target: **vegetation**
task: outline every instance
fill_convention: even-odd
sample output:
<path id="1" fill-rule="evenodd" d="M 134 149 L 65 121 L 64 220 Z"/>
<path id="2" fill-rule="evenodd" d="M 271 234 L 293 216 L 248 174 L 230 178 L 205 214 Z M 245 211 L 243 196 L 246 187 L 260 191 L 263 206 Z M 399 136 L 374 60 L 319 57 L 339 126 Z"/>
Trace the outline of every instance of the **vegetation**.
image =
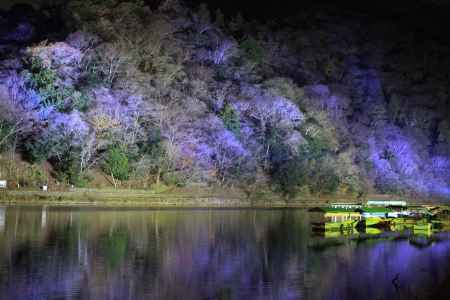
<path id="1" fill-rule="evenodd" d="M 111 175 L 115 186 L 117 186 L 116 180 L 126 180 L 129 178 L 130 172 L 129 159 L 125 151 L 122 146 L 118 145 L 113 145 L 108 149 L 107 154 L 105 160 L 104 169 L 107 174 Z"/>
<path id="2" fill-rule="evenodd" d="M 30 138 L 29 140 L 25 142 L 24 147 L 24 149 L 26 157 L 30 162 L 40 164 L 47 160 L 50 156 L 51 148 L 52 146 L 50 142 L 46 140 L 37 138 L 37 139 Z"/>
<path id="3" fill-rule="evenodd" d="M 139 145 L 140 159 L 135 164 L 135 173 L 137 177 L 152 179 L 151 181 L 157 186 L 160 184 L 162 179 L 163 179 L 165 183 L 177 185 L 179 183 L 175 176 L 171 176 L 168 174 L 172 171 L 173 167 L 172 163 L 169 158 L 169 154 L 163 142 L 159 128 L 152 131 L 150 140 Z"/>
<path id="4" fill-rule="evenodd" d="M 14 125 L 10 124 L 9 122 L 0 120 L 0 153 L 6 150 L 12 143 L 16 129 Z"/>
<path id="5" fill-rule="evenodd" d="M 196 9 L 188 8 L 177 1 L 164 1 L 150 8 L 145 1 L 68 1 L 63 10 L 67 27 L 72 33 L 63 40 L 55 32 L 50 39 L 9 54 L 8 71 L 0 69 L 0 152 L 9 157 L 8 168 L 24 159 L 29 164 L 44 170 L 50 182 L 87 187 L 105 176 L 113 186 L 124 185 L 140 188 L 162 189 L 194 183 L 244 188 L 248 191 L 275 190 L 290 198 L 302 194 L 358 194 L 368 189 L 393 193 L 411 192 L 430 195 L 450 195 L 449 123 L 443 109 L 436 109 L 434 101 L 408 106 L 410 80 L 423 80 L 424 72 L 433 68 L 422 63 L 403 61 L 418 55 L 394 48 L 409 42 L 393 40 L 386 34 L 386 48 L 380 40 L 379 54 L 387 59 L 396 53 L 407 52 L 382 65 L 363 50 L 373 48 L 367 40 L 353 39 L 354 29 L 347 20 L 334 32 L 315 21 L 308 28 L 288 22 L 277 25 L 246 21 L 241 15 L 226 16 L 220 10 L 212 14 L 205 4 Z M 426 86 L 420 95 L 435 91 L 434 99 L 445 99 L 448 92 L 445 83 L 449 76 L 434 74 L 438 86 Z M 349 39 L 335 39 L 340 33 Z M 419 57 L 430 57 L 424 52 Z"/>
<path id="6" fill-rule="evenodd" d="M 240 47 L 243 52 L 246 59 L 251 62 L 258 65 L 263 63 L 264 57 L 264 49 L 260 46 L 256 40 L 252 38 L 248 38 L 241 43 Z"/>
<path id="7" fill-rule="evenodd" d="M 71 143 L 72 138 L 70 135 L 62 138 L 54 143 L 51 147 L 51 151 L 52 155 L 50 160 L 53 164 L 56 178 L 61 182 L 73 184 L 77 186 L 82 185 L 81 173 L 80 166 L 80 153 L 81 149 Z"/>
<path id="8" fill-rule="evenodd" d="M 39 57 L 31 57 L 30 62 L 29 71 L 26 75 L 26 80 L 29 88 L 38 91 L 40 98 L 40 104 L 44 107 L 48 107 L 52 106 L 61 111 L 69 111 L 73 109 L 81 111 L 86 111 L 88 107 L 89 101 L 88 97 L 81 92 L 74 89 L 65 87 L 58 83 L 59 79 L 55 71 L 50 68 L 45 66 Z"/>
<path id="9" fill-rule="evenodd" d="M 319 139 L 312 139 L 301 145 L 297 151 L 293 153 L 284 145 L 279 141 L 277 137 L 271 140 L 271 150 L 270 157 L 272 178 L 279 189 L 288 196 L 293 197 L 305 187 L 311 192 L 315 194 L 320 193 L 330 194 L 336 192 L 340 184 L 340 178 L 331 166 L 332 164 L 328 157 L 329 153 L 329 149 L 327 144 Z"/>
<path id="10" fill-rule="evenodd" d="M 27 81 L 30 88 L 37 90 L 41 98 L 41 103 L 44 107 L 53 106 L 57 107 L 58 109 L 63 110 L 65 102 L 66 95 L 65 91 L 58 88 L 57 83 L 57 77 L 56 72 L 44 66 L 40 58 L 32 57 L 30 67 L 30 73 L 26 74 L 28 75 Z"/>
<path id="11" fill-rule="evenodd" d="M 220 113 L 220 116 L 222 119 L 226 128 L 232 132 L 236 137 L 240 137 L 240 122 L 239 117 L 236 112 L 230 104 L 226 103 Z"/>

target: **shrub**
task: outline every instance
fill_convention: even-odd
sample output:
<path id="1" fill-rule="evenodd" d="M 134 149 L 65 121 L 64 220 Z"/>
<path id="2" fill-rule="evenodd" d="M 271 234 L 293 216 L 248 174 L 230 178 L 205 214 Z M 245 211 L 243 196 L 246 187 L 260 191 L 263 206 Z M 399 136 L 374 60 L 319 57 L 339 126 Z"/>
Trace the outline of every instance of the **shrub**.
<path id="1" fill-rule="evenodd" d="M 291 100 L 297 102 L 304 97 L 304 90 L 300 88 L 294 83 L 292 79 L 286 78 L 277 77 L 264 81 L 264 85 L 273 95 L 277 96 L 281 96 Z"/>
<path id="2" fill-rule="evenodd" d="M 81 148 L 73 144 L 73 134 L 69 134 L 60 136 L 58 135 L 45 134 L 36 139 L 25 142 L 25 153 L 26 157 L 30 162 L 40 164 L 47 160 L 52 164 L 54 171 L 54 176 L 61 182 L 76 184 L 80 175 L 80 156 Z"/>
<path id="3" fill-rule="evenodd" d="M 363 195 L 365 191 L 363 184 L 357 175 L 347 175 L 341 180 L 340 185 L 340 189 L 345 193 L 350 193 L 356 195 Z"/>
<path id="4" fill-rule="evenodd" d="M 309 139 L 307 143 L 300 145 L 299 150 L 299 156 L 306 160 L 320 160 L 326 155 L 329 150 L 329 146 L 326 140 L 325 140 L 318 137 L 317 138 L 313 138 Z"/>
<path id="5" fill-rule="evenodd" d="M 138 144 L 139 149 L 139 153 L 141 158 L 137 163 L 136 173 L 140 173 L 141 176 L 154 177 L 154 182 L 159 185 L 161 177 L 164 180 L 166 173 L 170 171 L 172 162 L 169 159 L 167 151 L 162 139 L 161 133 L 159 128 L 150 131 L 150 139 L 142 143 Z"/>
<path id="6" fill-rule="evenodd" d="M 397 179 L 391 178 L 387 178 L 382 176 L 378 176 L 375 181 L 375 189 L 381 193 L 388 194 L 399 194 L 403 191 L 404 187 L 401 182 L 400 183 Z"/>
<path id="7" fill-rule="evenodd" d="M 268 160 L 270 164 L 269 171 L 273 182 L 276 188 L 286 196 L 291 197 L 295 196 L 298 191 L 299 187 L 303 185 L 305 181 L 305 176 L 300 160 L 293 154 L 288 146 L 283 143 L 282 137 L 277 130 L 270 130 L 266 133 L 269 152 Z"/>
<path id="8" fill-rule="evenodd" d="M 81 112 L 86 112 L 88 108 L 89 104 L 89 99 L 84 93 L 77 91 L 73 91 L 72 94 L 72 108 L 77 110 Z"/>
<path id="9" fill-rule="evenodd" d="M 227 67 L 224 65 L 219 65 L 215 67 L 216 72 L 214 78 L 217 81 L 225 81 L 229 76 L 228 71 L 228 67 Z"/>
<path id="10" fill-rule="evenodd" d="M 312 170 L 312 174 L 309 174 L 309 180 L 308 178 L 310 189 L 313 193 L 323 193 L 327 194 L 334 193 L 337 191 L 341 181 L 339 177 L 332 168 L 332 167 L 328 165 L 323 161 L 321 161 L 316 169 Z"/>
<path id="11" fill-rule="evenodd" d="M 44 66 L 41 59 L 34 56 L 31 60 L 29 68 L 30 73 L 27 74 L 27 83 L 29 87 L 37 91 L 41 98 L 41 103 L 44 107 L 53 106 L 57 107 L 59 109 L 64 109 L 64 91 L 60 90 L 57 86 L 57 75 L 55 71 L 51 69 Z"/>
<path id="12" fill-rule="evenodd" d="M 240 121 L 239 116 L 233 108 L 232 106 L 227 103 L 226 103 L 220 113 L 220 116 L 223 122 L 225 127 L 230 131 L 237 137 L 241 136 L 240 135 Z"/>
<path id="13" fill-rule="evenodd" d="M 330 158 L 330 146 L 327 141 L 319 137 L 313 139 L 309 139 L 307 143 L 301 145 L 297 155 L 302 162 L 302 167 L 305 169 L 307 181 L 306 183 L 310 188 L 313 193 L 332 193 L 336 192 L 340 184 L 340 179 L 336 172 L 335 167 L 333 164 L 333 159 Z"/>
<path id="14" fill-rule="evenodd" d="M 121 145 L 114 145 L 108 149 L 104 165 L 104 171 L 109 174 L 115 179 L 121 180 L 128 180 L 130 172 L 129 159 L 126 152 Z"/>
<path id="15" fill-rule="evenodd" d="M 83 61 L 84 67 L 84 77 L 88 84 L 92 85 L 96 85 L 100 84 L 108 87 L 112 87 L 118 78 L 125 73 L 125 65 L 129 62 L 129 58 L 124 51 L 123 46 L 118 42 L 112 42 L 108 43 L 105 43 L 93 50 L 91 54 L 86 56 Z"/>
<path id="16" fill-rule="evenodd" d="M 181 176 L 177 176 L 179 175 L 176 173 L 165 173 L 163 177 L 163 180 L 166 185 L 171 186 L 176 186 L 180 187 L 185 186 L 185 182 Z"/>
<path id="17" fill-rule="evenodd" d="M 254 182 L 255 180 L 256 165 L 250 160 L 246 157 L 243 157 L 238 154 L 233 152 L 226 149 L 221 149 L 217 152 L 216 161 L 216 174 L 218 181 L 219 185 L 230 186 L 245 186 Z"/>
<path id="18" fill-rule="evenodd" d="M 264 50 L 259 44 L 257 41 L 251 38 L 248 38 L 241 43 L 240 48 L 242 51 L 246 59 L 255 64 L 262 64 L 264 59 Z"/>
<path id="19" fill-rule="evenodd" d="M 277 188 L 286 196 L 290 197 L 294 197 L 298 192 L 299 188 L 307 184 L 306 173 L 303 167 L 302 161 L 298 157 L 294 157 L 290 159 L 282 162 L 283 163 L 272 165 L 272 171 L 271 176 Z"/>
<path id="20" fill-rule="evenodd" d="M 78 173 L 76 177 L 73 178 L 71 183 L 75 186 L 81 188 L 86 188 L 93 179 L 92 175 L 86 172 L 81 172 L 83 173 Z"/>
<path id="21" fill-rule="evenodd" d="M 40 164 L 45 161 L 50 157 L 51 149 L 52 146 L 50 142 L 43 138 L 30 138 L 25 142 L 24 147 L 25 155 L 26 159 L 32 163 Z"/>
<path id="22" fill-rule="evenodd" d="M 32 89 L 38 92 L 40 99 L 40 104 L 44 107 L 53 106 L 60 111 L 68 111 L 75 109 L 82 111 L 86 111 L 90 100 L 86 95 L 72 88 L 61 87 L 58 83 L 58 77 L 55 71 L 45 66 L 40 58 L 36 57 L 32 57 L 30 61 L 29 71 L 26 75 L 27 86 Z"/>
<path id="23" fill-rule="evenodd" d="M 16 131 L 15 126 L 6 121 L 4 121 L 0 120 L 0 152 L 2 152 L 6 150 L 13 142 L 14 134 Z"/>
<path id="24" fill-rule="evenodd" d="M 270 167 L 270 174 L 275 185 L 283 194 L 289 197 L 293 197 L 299 192 L 302 187 L 307 187 L 312 193 L 333 193 L 337 191 L 341 181 L 334 168 L 331 159 L 329 159 L 329 147 L 325 140 L 317 139 L 310 139 L 308 142 L 301 145 L 296 153 L 292 153 L 288 146 L 284 144 L 280 135 L 274 134 L 268 138 L 270 153 L 269 157 Z"/>
<path id="25" fill-rule="evenodd" d="M 65 146 L 67 148 L 63 150 L 62 155 L 55 157 L 51 158 L 54 168 L 56 177 L 59 181 L 72 184 L 78 186 L 81 180 L 80 161 L 80 149 L 71 145 L 69 140 L 67 141 Z"/>
<path id="26" fill-rule="evenodd" d="M 22 185 L 26 185 L 39 186 L 43 184 L 48 182 L 48 177 L 47 175 L 42 168 L 36 165 L 31 165 L 27 167 L 26 171 L 25 178 L 22 178 L 21 183 Z"/>

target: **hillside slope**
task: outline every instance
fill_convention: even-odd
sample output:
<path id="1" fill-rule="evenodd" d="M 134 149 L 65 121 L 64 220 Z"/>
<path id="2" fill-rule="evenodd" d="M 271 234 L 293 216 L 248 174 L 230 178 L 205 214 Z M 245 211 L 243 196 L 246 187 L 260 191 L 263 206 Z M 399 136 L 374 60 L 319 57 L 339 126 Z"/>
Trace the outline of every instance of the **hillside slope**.
<path id="1" fill-rule="evenodd" d="M 71 1 L 69 5 L 33 11 L 19 18 L 5 13 L 0 15 L 0 94 L 0 145 L 3 152 L 2 174 L 11 180 L 24 181 L 26 176 L 7 169 L 8 153 L 20 153 L 27 162 L 40 166 L 45 162 L 51 163 L 52 174 L 58 181 L 82 186 L 89 185 L 92 170 L 102 170 L 116 184 L 129 181 L 143 187 L 153 184 L 184 185 L 198 182 L 242 187 L 253 190 L 269 187 L 286 195 L 327 193 L 356 194 L 374 192 L 450 198 L 450 49 L 446 46 L 413 34 L 392 23 L 375 23 L 357 15 L 339 17 L 330 12 L 305 12 L 284 24 L 263 24 L 244 20 L 241 16 L 225 17 L 219 11 L 210 12 L 204 5 L 194 11 L 174 1 L 166 1 L 153 10 L 138 1 L 93 1 Z M 62 24 L 59 31 L 49 29 L 51 24 Z"/>

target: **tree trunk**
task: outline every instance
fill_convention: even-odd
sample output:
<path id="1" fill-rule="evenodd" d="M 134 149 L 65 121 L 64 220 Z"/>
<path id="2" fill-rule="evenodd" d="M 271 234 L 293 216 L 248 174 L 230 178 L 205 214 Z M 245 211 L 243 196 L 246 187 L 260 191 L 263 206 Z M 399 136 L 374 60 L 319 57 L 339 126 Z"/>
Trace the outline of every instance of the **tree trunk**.
<path id="1" fill-rule="evenodd" d="M 161 168 L 158 167 L 156 178 L 156 184 L 159 185 L 160 183 L 161 172 Z"/>
<path id="2" fill-rule="evenodd" d="M 114 177 L 113 173 L 111 173 L 112 180 L 114 185 L 114 188 L 117 189 L 117 182 L 115 178 Z"/>

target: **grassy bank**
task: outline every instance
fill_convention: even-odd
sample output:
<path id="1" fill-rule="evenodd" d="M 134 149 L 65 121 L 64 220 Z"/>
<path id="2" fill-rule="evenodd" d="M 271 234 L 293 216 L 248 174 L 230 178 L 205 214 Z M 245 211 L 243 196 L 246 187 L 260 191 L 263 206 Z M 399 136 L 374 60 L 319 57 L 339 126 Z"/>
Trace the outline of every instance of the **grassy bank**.
<path id="1" fill-rule="evenodd" d="M 399 199 L 399 196 L 374 194 L 367 195 L 365 199 L 359 200 L 350 196 L 340 195 L 316 196 L 300 196 L 294 199 L 286 199 L 277 194 L 267 191 L 259 191 L 250 195 L 241 190 L 204 187 L 193 187 L 180 189 L 171 189 L 162 191 L 152 190 L 124 189 L 74 189 L 70 191 L 54 191 L 44 192 L 36 190 L 0 190 L 0 205 L 39 205 L 62 206 L 72 205 L 87 206 L 111 206 L 165 208 L 288 208 L 307 208 L 327 205 L 334 202 L 358 202 L 370 199 Z M 410 204 L 423 204 L 427 203 L 442 204 L 447 204 L 440 199 L 404 199 Z"/>
<path id="2" fill-rule="evenodd" d="M 249 196 L 242 191 L 238 190 L 226 190 L 210 188 L 192 188 L 188 189 L 177 189 L 161 192 L 146 190 L 118 189 L 75 189 L 71 191 L 56 192 L 56 191 L 45 192 L 33 190 L 13 190 L 0 192 L 0 204 L 19 204 L 56 205 L 115 206 L 146 207 L 151 207 L 160 208 L 171 207 L 228 208 L 240 208 L 265 207 L 282 208 L 287 207 L 300 208 L 304 208 L 322 205 L 335 201 L 354 201 L 348 198 L 335 196 L 325 197 L 312 197 L 287 200 L 275 194 L 268 192 L 260 192 L 254 195 Z"/>

